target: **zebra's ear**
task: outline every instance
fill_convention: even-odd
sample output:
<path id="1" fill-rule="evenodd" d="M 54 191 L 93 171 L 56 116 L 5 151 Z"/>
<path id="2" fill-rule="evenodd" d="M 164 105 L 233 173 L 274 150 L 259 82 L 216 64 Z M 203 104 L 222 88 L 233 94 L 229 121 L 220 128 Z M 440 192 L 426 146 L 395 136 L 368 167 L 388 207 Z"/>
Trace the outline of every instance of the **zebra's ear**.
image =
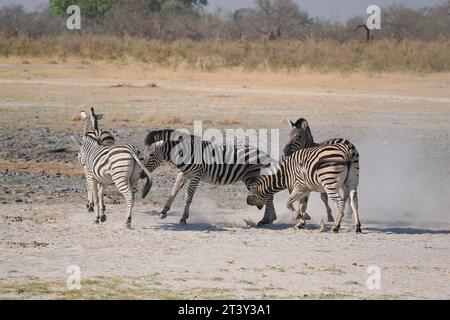
<path id="1" fill-rule="evenodd" d="M 291 128 L 295 128 L 295 123 L 290 120 L 291 119 L 286 119 L 286 121 L 289 125 Z"/>
<path id="2" fill-rule="evenodd" d="M 76 146 L 77 145 L 79 147 L 83 146 L 82 145 L 82 144 L 79 138 L 72 135 L 70 137 Z"/>
<path id="3" fill-rule="evenodd" d="M 87 115 L 85 111 L 81 111 L 80 114 L 83 119 L 86 119 L 87 117 Z"/>

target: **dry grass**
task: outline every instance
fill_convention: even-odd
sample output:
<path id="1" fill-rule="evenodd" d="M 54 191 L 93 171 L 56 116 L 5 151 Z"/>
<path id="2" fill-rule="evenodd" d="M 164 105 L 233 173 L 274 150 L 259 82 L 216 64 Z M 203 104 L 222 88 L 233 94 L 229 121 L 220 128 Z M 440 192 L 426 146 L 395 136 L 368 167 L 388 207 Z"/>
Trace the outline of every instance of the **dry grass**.
<path id="1" fill-rule="evenodd" d="M 144 123 L 148 123 L 160 125 L 193 125 L 193 121 L 191 120 L 181 118 L 177 116 L 173 116 L 165 118 L 158 118 L 150 114 L 146 114 L 139 117 L 139 122 Z M 219 120 L 211 120 L 207 119 L 202 121 L 204 125 L 218 125 L 227 126 L 238 125 L 242 123 L 232 118 L 226 118 Z"/>
<path id="2" fill-rule="evenodd" d="M 82 120 L 81 113 L 80 115 L 81 110 L 74 110 L 74 111 L 71 117 L 71 121 L 77 122 Z"/>
<path id="3" fill-rule="evenodd" d="M 145 114 L 140 117 L 139 121 L 143 123 L 151 123 L 156 122 L 156 118 L 152 115 L 148 114 Z"/>
<path id="4" fill-rule="evenodd" d="M 199 287 L 183 290 L 176 291 L 165 288 L 158 280 L 157 276 L 150 276 L 148 277 L 133 278 L 121 277 L 99 277 L 81 280 L 81 290 L 69 290 L 65 281 L 44 281 L 36 279 L 31 279 L 27 281 L 0 281 L 0 298 L 3 299 L 166 299 L 182 299 L 187 297 L 191 298 L 212 299 L 237 299 L 231 289 L 219 287 Z"/>
<path id="5" fill-rule="evenodd" d="M 222 119 L 215 122 L 218 125 L 237 125 L 242 123 L 238 121 L 233 119 L 227 118 L 223 119 Z"/>
<path id="6" fill-rule="evenodd" d="M 429 42 L 408 40 L 399 43 L 388 40 L 379 40 L 369 43 L 354 41 L 343 43 L 332 41 L 309 41 L 237 42 L 211 41 L 195 42 L 186 40 L 172 42 L 150 41 L 128 37 L 120 38 L 109 36 L 66 36 L 64 37 L 51 37 L 32 40 L 25 38 L 9 38 L 0 37 L 0 56 L 4 58 L 10 57 L 39 58 L 56 63 L 65 62 L 71 59 L 88 62 L 95 61 L 119 61 L 123 64 L 137 62 L 160 67 L 183 68 L 206 71 L 239 67 L 249 70 L 299 70 L 351 72 L 356 71 L 389 71 L 438 72 L 450 71 L 450 39 Z"/>
<path id="7" fill-rule="evenodd" d="M 68 176 L 84 176 L 84 173 L 82 167 L 73 163 L 67 163 L 56 161 L 35 162 L 33 161 L 12 161 L 0 159 L 0 172 L 7 169 L 12 172 L 40 173 L 44 173 L 54 175 L 59 173 L 63 173 Z"/>
<path id="8" fill-rule="evenodd" d="M 161 124 L 178 125 L 192 125 L 194 121 L 190 120 L 182 119 L 181 118 L 177 116 L 173 116 L 173 117 L 163 120 L 160 122 Z"/>

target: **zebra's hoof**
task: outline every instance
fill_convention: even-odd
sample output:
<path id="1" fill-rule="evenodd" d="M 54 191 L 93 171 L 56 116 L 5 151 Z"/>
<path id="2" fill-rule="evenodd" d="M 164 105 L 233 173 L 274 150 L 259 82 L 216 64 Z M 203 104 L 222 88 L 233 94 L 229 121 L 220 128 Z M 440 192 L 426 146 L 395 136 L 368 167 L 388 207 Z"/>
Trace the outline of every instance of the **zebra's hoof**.
<path id="1" fill-rule="evenodd" d="M 167 218 L 167 213 L 163 212 L 161 212 L 160 215 L 160 219 L 164 219 Z"/>
<path id="2" fill-rule="evenodd" d="M 294 227 L 295 230 L 299 230 L 304 228 L 305 224 L 305 220 L 301 219 L 300 219 L 299 223 L 297 223 Z"/>
<path id="3" fill-rule="evenodd" d="M 107 215 L 103 214 L 100 219 L 101 222 L 105 222 L 106 220 L 106 216 Z"/>
<path id="4" fill-rule="evenodd" d="M 356 229 L 356 233 L 358 234 L 362 234 L 362 231 L 360 226 L 357 226 Z"/>
<path id="5" fill-rule="evenodd" d="M 94 210 L 93 206 L 91 207 L 92 206 L 88 206 L 87 209 L 88 212 L 94 212 Z"/>
<path id="6" fill-rule="evenodd" d="M 263 220 L 262 220 L 258 222 L 257 225 L 258 226 L 262 226 L 270 224 L 271 222 Z"/>
<path id="7" fill-rule="evenodd" d="M 97 219 L 99 218 L 95 219 L 93 223 L 95 224 L 99 224 L 99 219 Z"/>
<path id="8" fill-rule="evenodd" d="M 332 230 L 334 233 L 338 233 L 339 231 L 339 227 L 335 226 L 334 227 L 333 225 Z"/>
<path id="9" fill-rule="evenodd" d="M 305 212 L 303 215 L 303 219 L 306 220 L 311 220 L 311 218 L 308 213 Z"/>
<path id="10" fill-rule="evenodd" d="M 180 222 L 180 225 L 186 225 L 187 224 L 186 220 L 182 220 L 184 219 L 180 220 L 179 224 Z"/>

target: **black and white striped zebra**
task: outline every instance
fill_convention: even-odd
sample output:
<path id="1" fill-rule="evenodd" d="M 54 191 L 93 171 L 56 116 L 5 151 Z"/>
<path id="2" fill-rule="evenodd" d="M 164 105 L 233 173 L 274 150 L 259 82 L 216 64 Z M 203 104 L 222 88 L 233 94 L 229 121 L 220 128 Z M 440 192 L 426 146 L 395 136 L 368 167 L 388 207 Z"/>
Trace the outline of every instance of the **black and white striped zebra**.
<path id="1" fill-rule="evenodd" d="M 349 196 L 357 233 L 361 233 L 361 226 L 358 213 L 358 199 L 357 192 L 358 180 L 353 179 L 355 167 L 352 165 L 356 149 L 353 145 L 346 143 L 336 143 L 332 144 L 302 149 L 295 152 L 270 169 L 268 173 L 258 178 L 249 188 L 247 203 L 253 206 L 261 206 L 268 199 L 273 199 L 274 194 L 285 189 L 289 189 L 290 195 L 286 204 L 288 209 L 295 214 L 294 202 L 308 198 L 310 192 L 317 192 L 326 193 L 328 197 L 336 207 L 338 213 L 332 229 L 335 233 L 339 230 L 343 213 L 344 202 Z M 303 206 L 299 206 L 297 217 L 301 221 L 294 227 L 299 230 L 306 223 L 303 218 L 306 207 L 306 200 Z M 344 191 L 343 199 L 339 193 L 341 187 Z"/>
<path id="2" fill-rule="evenodd" d="M 127 226 L 131 228 L 131 215 L 134 204 L 134 190 L 142 171 L 144 171 L 148 178 L 144 191 L 150 189 L 151 185 L 150 173 L 143 165 L 139 150 L 134 145 L 122 145 L 104 146 L 99 143 L 98 139 L 99 135 L 99 131 L 88 131 L 78 143 L 81 148 L 80 152 L 81 154 L 80 160 L 82 165 L 86 168 L 91 178 L 91 190 L 94 200 L 94 207 L 96 214 L 95 223 L 104 222 L 106 218 L 103 201 L 104 191 L 104 186 L 115 184 L 125 198 L 127 205 Z M 99 205 L 102 209 L 102 215 L 100 215 Z M 98 127 L 94 126 L 95 130 Z"/>
<path id="3" fill-rule="evenodd" d="M 220 145 L 202 140 L 198 137 L 173 130 L 150 131 L 144 143 L 148 146 L 144 153 L 145 167 L 151 172 L 168 160 L 177 167 L 179 172 L 169 197 L 161 213 L 161 219 L 166 217 L 174 199 L 185 182 L 189 180 L 188 188 L 186 193 L 184 213 L 179 223 L 186 224 L 189 214 L 189 209 L 195 192 L 201 180 L 202 181 L 218 185 L 232 184 L 241 181 L 247 186 L 259 176 L 262 167 L 269 165 L 270 159 L 256 148 L 245 146 Z M 273 199 L 266 199 L 265 219 L 261 220 L 259 224 L 267 224 L 273 222 L 276 218 L 275 210 L 273 204 Z M 183 154 L 186 150 L 190 150 L 189 154 Z M 206 155 L 213 155 L 209 160 Z"/>
<path id="4" fill-rule="evenodd" d="M 79 163 L 83 168 L 85 174 L 87 194 L 88 201 L 86 206 L 89 212 L 94 212 L 94 202 L 93 196 L 91 192 L 91 188 L 92 178 L 86 168 L 81 163 L 81 152 L 79 152 L 77 158 Z M 81 111 L 81 115 L 84 120 L 83 133 L 84 134 L 91 131 L 98 132 L 94 130 L 94 122 L 98 122 L 104 116 L 101 114 L 95 114 L 94 110 L 95 109 L 91 108 L 91 115 L 89 116 L 83 111 Z M 115 139 L 113 135 L 108 131 L 101 130 L 98 135 L 97 140 L 102 145 L 110 146 L 115 144 Z M 102 211 L 105 211 L 106 207 L 102 207 Z"/>
<path id="5" fill-rule="evenodd" d="M 345 143 L 354 146 L 351 142 L 343 138 L 335 138 L 329 139 L 320 143 L 315 143 L 308 123 L 304 118 L 299 118 L 296 122 L 288 121 L 291 127 L 291 131 L 289 135 L 289 139 L 283 150 L 283 156 L 288 157 L 295 152 L 302 149 L 325 145 L 340 143 Z M 350 178 L 359 181 L 359 154 L 355 148 L 352 161 L 352 168 L 351 175 L 354 175 Z M 325 192 L 321 194 L 321 198 L 326 208 L 328 222 L 334 222 L 331 208 L 328 202 L 328 196 Z M 300 206 L 307 206 L 308 197 L 301 200 Z M 305 211 L 305 219 L 310 219 L 309 215 Z M 345 202 L 344 207 L 345 209 Z"/>

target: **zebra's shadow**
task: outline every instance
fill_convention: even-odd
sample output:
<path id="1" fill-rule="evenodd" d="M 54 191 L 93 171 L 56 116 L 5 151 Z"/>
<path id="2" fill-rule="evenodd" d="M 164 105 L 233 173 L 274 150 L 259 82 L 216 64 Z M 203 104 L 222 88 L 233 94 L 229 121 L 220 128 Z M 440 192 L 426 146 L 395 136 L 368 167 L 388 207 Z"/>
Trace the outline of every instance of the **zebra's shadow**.
<path id="1" fill-rule="evenodd" d="M 155 226 L 144 228 L 147 229 L 160 230 L 177 231 L 190 232 L 188 231 L 201 232 L 216 232 L 227 231 L 227 229 L 217 226 L 209 224 L 201 223 L 189 223 L 185 225 L 184 225 L 177 223 L 160 223 L 162 224 L 154 225 Z"/>
<path id="2" fill-rule="evenodd" d="M 294 223 L 288 224 L 290 223 L 275 223 L 273 224 L 261 225 L 257 225 L 249 226 L 250 228 L 259 229 L 264 230 L 262 229 L 269 230 L 280 230 L 293 229 L 295 224 Z M 308 230 L 313 229 L 313 226 L 305 226 L 305 229 Z"/>
<path id="3" fill-rule="evenodd" d="M 165 222 L 165 219 L 161 219 L 159 224 L 144 229 L 148 229 L 159 230 L 182 231 L 188 231 L 209 232 L 225 231 L 227 230 L 219 226 L 206 223 L 202 223 L 188 222 L 185 226 L 177 222 Z M 147 215 L 159 217 L 161 213 L 160 211 L 153 210 L 151 211 L 144 212 L 145 215 Z M 178 217 L 179 213 L 172 211 L 167 212 L 167 217 Z"/>
<path id="4" fill-rule="evenodd" d="M 150 211 L 145 211 L 144 213 L 145 215 L 154 216 L 158 216 L 162 213 L 160 211 L 156 210 L 152 210 Z M 175 213 L 173 212 L 168 212 L 167 215 L 170 216 L 175 215 Z"/>
<path id="5" fill-rule="evenodd" d="M 417 235 L 427 234 L 438 235 L 443 235 L 450 234 L 450 230 L 439 230 L 425 229 L 410 227 L 363 227 L 364 231 L 379 233 L 394 234 Z"/>

